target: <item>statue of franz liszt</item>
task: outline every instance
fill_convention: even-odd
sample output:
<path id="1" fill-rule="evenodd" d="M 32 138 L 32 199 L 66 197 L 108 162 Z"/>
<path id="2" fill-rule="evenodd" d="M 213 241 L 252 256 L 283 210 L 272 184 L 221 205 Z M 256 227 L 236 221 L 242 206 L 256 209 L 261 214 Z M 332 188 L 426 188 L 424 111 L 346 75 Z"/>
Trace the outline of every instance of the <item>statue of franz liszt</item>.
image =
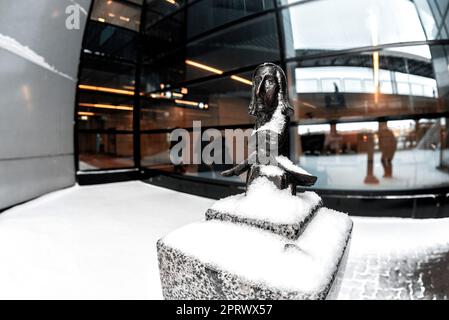
<path id="1" fill-rule="evenodd" d="M 263 176 L 270 180 L 280 189 L 291 188 L 292 194 L 296 194 L 296 186 L 311 186 L 316 182 L 316 178 L 292 163 L 287 157 L 288 134 L 290 117 L 293 113 L 293 109 L 289 103 L 285 73 L 279 66 L 271 63 L 264 63 L 256 68 L 253 75 L 252 98 L 249 107 L 249 115 L 256 117 L 255 127 L 250 140 L 250 154 L 246 160 L 229 170 L 222 172 L 223 176 L 239 175 L 247 171 L 247 187 L 257 178 Z"/>

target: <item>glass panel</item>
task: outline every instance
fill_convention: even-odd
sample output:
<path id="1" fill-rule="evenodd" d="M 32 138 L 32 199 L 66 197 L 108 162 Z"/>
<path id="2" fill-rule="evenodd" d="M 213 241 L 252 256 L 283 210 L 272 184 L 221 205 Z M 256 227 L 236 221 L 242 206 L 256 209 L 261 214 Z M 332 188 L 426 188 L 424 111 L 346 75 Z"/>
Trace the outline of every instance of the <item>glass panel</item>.
<path id="1" fill-rule="evenodd" d="M 78 129 L 115 130 L 133 130 L 133 101 L 130 97 L 106 95 L 94 92 L 80 92 L 78 110 Z"/>
<path id="2" fill-rule="evenodd" d="M 184 48 L 171 53 L 160 59 L 153 61 L 144 63 L 142 67 L 142 83 L 144 92 L 152 92 L 160 89 L 161 85 L 165 86 L 167 85 L 180 83 L 185 81 L 186 57 Z"/>
<path id="3" fill-rule="evenodd" d="M 165 133 L 161 134 L 143 134 L 141 137 L 141 166 L 148 168 L 164 170 L 172 172 L 174 167 L 170 159 L 170 133 Z"/>
<path id="4" fill-rule="evenodd" d="M 188 128 L 192 127 L 194 121 L 201 121 L 203 126 L 229 125 L 253 123 L 253 121 L 248 115 L 248 107 L 250 100 L 250 96 L 251 86 L 250 85 L 251 73 L 244 73 L 216 80 L 204 82 L 189 86 L 185 88 L 176 88 L 172 87 L 160 93 L 155 93 L 148 95 L 143 105 L 141 126 L 143 130 L 163 128 L 172 128 L 179 127 Z"/>
<path id="5" fill-rule="evenodd" d="M 379 52 L 363 53 L 307 60 L 301 62 L 288 64 L 288 76 L 291 80 L 289 90 L 292 102 L 295 107 L 295 119 L 303 121 L 310 119 L 321 121 L 348 119 L 355 117 L 370 117 L 401 116 L 428 113 L 441 113 L 449 110 L 447 99 L 449 92 L 449 74 L 447 66 L 446 49 L 440 46 L 434 47 L 422 46 L 420 47 L 410 47 L 394 48 Z"/>
<path id="6" fill-rule="evenodd" d="M 124 93 L 133 94 L 135 81 L 135 66 L 132 64 L 110 61 L 106 61 L 103 59 L 95 58 L 95 56 L 84 55 L 83 60 L 83 67 L 80 74 L 80 84 L 84 85 L 104 87 L 111 89 L 123 90 Z M 90 88 L 93 90 L 96 88 Z"/>
<path id="7" fill-rule="evenodd" d="M 141 11 L 140 7 L 132 5 L 127 4 L 121 1 L 105 0 L 95 0 L 92 11 L 91 19 L 101 22 L 105 22 L 132 30 L 139 31 L 140 25 L 140 19 Z"/>
<path id="8" fill-rule="evenodd" d="M 165 40 L 155 49 L 148 48 L 146 62 L 143 69 L 144 75 L 145 92 L 150 92 L 159 88 L 160 84 L 173 85 L 186 81 L 218 74 L 234 69 L 280 59 L 278 45 L 274 15 L 268 15 L 240 24 L 188 45 L 186 49 L 182 48 L 172 52 L 170 46 L 179 46 L 181 42 L 163 34 L 158 34 L 159 27 L 150 32 L 163 38 L 172 40 Z M 156 59 L 150 58 L 165 46 L 170 47 L 165 49 L 165 53 L 163 57 Z M 180 38 L 182 33 L 178 33 Z"/>
<path id="9" fill-rule="evenodd" d="M 147 13 L 146 11 L 147 17 L 147 26 L 150 26 L 162 18 L 174 12 L 184 6 L 186 0 L 147 0 Z"/>
<path id="10" fill-rule="evenodd" d="M 441 169 L 447 171 L 445 172 L 449 172 L 449 119 L 447 118 L 441 118 L 440 122 L 441 124 L 441 156 L 440 163 L 441 161 L 440 167 Z"/>
<path id="11" fill-rule="evenodd" d="M 144 0 L 127 0 L 129 1 L 139 5 L 142 5 Z"/>
<path id="12" fill-rule="evenodd" d="M 155 58 L 162 55 L 165 55 L 170 52 L 185 45 L 185 15 L 184 10 L 178 13 L 166 18 L 150 28 L 147 29 L 145 34 L 144 49 L 145 59 Z"/>
<path id="13" fill-rule="evenodd" d="M 359 122 L 316 125 L 302 125 L 297 128 L 297 136 L 293 135 L 295 150 L 293 150 L 294 160 L 307 171 L 319 177 L 314 188 L 325 189 L 364 190 L 401 190 L 408 189 L 445 186 L 449 185 L 449 174 L 440 170 L 440 156 L 441 128 L 439 119 L 424 119 L 418 120 L 407 119 L 384 122 Z"/>
<path id="14" fill-rule="evenodd" d="M 278 5 L 289 5 L 302 2 L 305 1 L 309 1 L 307 0 L 274 0 L 277 1 Z"/>
<path id="15" fill-rule="evenodd" d="M 236 162 L 237 139 L 242 139 L 241 149 L 247 152 L 247 140 L 245 140 L 243 132 L 245 130 L 240 129 L 241 135 L 238 130 L 235 131 L 236 139 L 232 141 L 226 138 L 224 131 L 218 131 L 221 135 L 221 145 L 217 146 L 211 153 L 222 163 L 217 163 L 207 164 L 202 157 L 198 157 L 198 162 L 194 162 L 195 158 L 205 152 L 206 148 L 213 139 L 207 131 L 203 131 L 203 136 L 199 135 L 197 139 L 193 136 L 192 131 L 184 133 L 182 141 L 181 138 L 170 142 L 170 133 L 158 134 L 142 134 L 141 141 L 142 166 L 148 168 L 162 170 L 192 176 L 213 179 L 218 179 L 228 181 L 241 182 L 245 182 L 245 176 L 226 178 L 221 176 L 219 173 L 224 170 L 231 168 Z M 179 160 L 178 163 L 173 163 L 171 157 L 172 148 L 173 150 L 174 158 Z M 183 148 L 178 148 L 181 144 Z"/>
<path id="16" fill-rule="evenodd" d="M 84 52 L 97 55 L 115 58 L 119 58 L 134 61 L 136 60 L 137 42 L 137 33 L 96 22 L 90 21 L 86 30 L 86 34 L 83 46 Z"/>
<path id="17" fill-rule="evenodd" d="M 282 13 L 287 46 L 286 51 L 287 57 L 301 56 L 321 52 L 367 46 L 413 41 L 423 41 L 427 40 L 417 10 L 413 2 L 408 0 L 320 0 L 303 3 L 284 9 Z M 427 16 L 426 25 L 429 26 L 431 18 Z M 319 23 L 316 21 L 319 16 Z"/>
<path id="18" fill-rule="evenodd" d="M 273 8 L 273 0 L 242 0 L 238 1 L 232 0 L 216 0 L 212 1 L 206 0 L 202 0 L 187 8 L 187 28 L 188 38 L 191 38 L 199 34 L 211 29 L 252 14 Z"/>
<path id="19" fill-rule="evenodd" d="M 190 43 L 187 47 L 187 55 L 188 59 L 191 63 L 186 67 L 186 78 L 191 79 L 218 73 L 229 70 L 270 61 L 276 61 L 280 59 L 276 23 L 274 14 L 268 14 L 263 16 L 234 26 L 197 41 Z"/>
<path id="20" fill-rule="evenodd" d="M 86 133 L 78 133 L 79 153 L 79 167 L 81 171 L 95 170 L 100 169 L 107 169 L 128 168 L 134 166 L 133 153 L 133 134 L 127 134 L 101 133 L 96 134 Z"/>

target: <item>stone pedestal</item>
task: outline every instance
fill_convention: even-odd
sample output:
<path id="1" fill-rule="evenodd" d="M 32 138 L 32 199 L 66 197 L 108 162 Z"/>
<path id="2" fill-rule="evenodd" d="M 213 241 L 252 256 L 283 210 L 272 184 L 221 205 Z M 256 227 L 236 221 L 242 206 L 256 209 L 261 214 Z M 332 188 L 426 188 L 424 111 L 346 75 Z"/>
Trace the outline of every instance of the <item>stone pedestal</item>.
<path id="1" fill-rule="evenodd" d="M 331 289 L 335 277 L 342 262 L 352 229 L 352 222 L 346 214 L 322 207 L 320 197 L 312 192 L 302 194 L 297 197 L 276 194 L 265 188 L 268 194 L 272 194 L 271 199 L 263 199 L 262 194 L 252 194 L 233 196 L 219 201 L 206 212 L 206 221 L 191 224 L 176 230 L 158 241 L 157 246 L 162 288 L 165 299 L 325 299 Z M 266 217 L 262 208 L 270 201 L 284 201 L 278 210 L 296 210 L 298 214 L 273 212 L 273 217 Z M 259 212 L 253 212 L 244 201 L 260 201 Z M 257 188 L 258 192 L 263 192 L 263 188 Z"/>

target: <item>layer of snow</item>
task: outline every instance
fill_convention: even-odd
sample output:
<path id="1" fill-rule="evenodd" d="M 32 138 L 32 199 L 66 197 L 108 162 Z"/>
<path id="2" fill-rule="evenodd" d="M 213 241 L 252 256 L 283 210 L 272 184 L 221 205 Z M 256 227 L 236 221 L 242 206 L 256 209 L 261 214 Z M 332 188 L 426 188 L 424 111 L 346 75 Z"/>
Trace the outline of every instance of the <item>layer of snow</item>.
<path id="1" fill-rule="evenodd" d="M 26 204 L 9 210 L 0 215 L 0 299 L 162 299 L 162 294 L 159 276 L 156 245 L 158 240 L 174 229 L 204 218 L 204 213 L 214 201 L 153 186 L 140 182 L 126 182 L 106 185 L 75 187 L 53 193 Z"/>
<path id="2" fill-rule="evenodd" d="M 72 81 L 76 80 L 72 77 L 59 71 L 53 66 L 49 65 L 42 56 L 41 56 L 28 47 L 23 45 L 16 40 L 6 35 L 0 34 L 0 49 L 4 49 L 33 63 L 41 67 L 59 75 Z"/>
<path id="3" fill-rule="evenodd" d="M 290 189 L 280 190 L 270 181 L 267 178 L 261 177 L 253 181 L 249 187 L 246 194 L 240 194 L 222 199 L 214 203 L 211 209 L 224 213 L 227 213 L 244 218 L 262 220 L 277 224 L 289 224 L 298 223 L 304 221 L 314 208 L 321 202 L 321 198 L 314 192 L 305 192 L 296 196 L 292 196 Z"/>
<path id="4" fill-rule="evenodd" d="M 300 167 L 294 164 L 291 160 L 284 156 L 277 156 L 276 159 L 277 162 L 284 168 L 289 171 L 294 172 L 305 175 L 312 175 Z"/>
<path id="5" fill-rule="evenodd" d="M 220 221 L 210 221 L 191 224 L 173 232 L 163 239 L 164 243 L 198 259 L 203 262 L 216 266 L 220 269 L 233 273 L 246 279 L 266 284 L 270 287 L 274 287 L 308 293 L 318 293 L 325 289 L 335 271 L 345 245 L 352 223 L 346 214 L 334 211 L 326 208 L 321 208 L 302 235 L 294 242 L 266 231 L 241 225 Z M 297 248 L 285 250 L 285 244 L 294 244 Z"/>
<path id="6" fill-rule="evenodd" d="M 286 123 L 286 118 L 284 114 L 283 115 L 282 110 L 279 106 L 273 114 L 271 120 L 264 124 L 264 125 L 260 127 L 256 130 L 254 130 L 252 134 L 254 134 L 258 132 L 267 131 L 272 131 L 278 133 L 276 134 L 281 134 Z"/>
<path id="7" fill-rule="evenodd" d="M 418 219 L 396 218 L 371 218 L 359 217 L 357 220 L 357 228 L 355 228 L 353 236 L 354 240 L 351 244 L 351 254 L 354 256 L 362 256 L 368 254 L 373 254 L 384 255 L 391 254 L 403 256 L 421 254 L 436 250 L 440 248 L 444 249 L 449 247 L 449 218 L 439 219 Z"/>
<path id="8" fill-rule="evenodd" d="M 184 225 L 204 219 L 204 212 L 213 204 L 214 200 L 192 196 L 138 182 L 128 182 L 84 187 L 75 187 L 56 192 L 7 211 L 0 215 L 0 299 L 162 299 L 156 250 L 157 240 Z M 354 224 L 347 265 L 364 260 L 373 251 L 380 259 L 390 257 L 391 251 L 406 253 L 411 247 L 416 254 L 427 254 L 436 248 L 449 244 L 449 218 L 420 220 L 388 218 L 369 218 L 351 217 Z"/>
<path id="9" fill-rule="evenodd" d="M 282 176 L 284 172 L 282 169 L 276 166 L 272 165 L 261 165 L 260 168 L 260 172 L 261 174 L 269 177 Z"/>

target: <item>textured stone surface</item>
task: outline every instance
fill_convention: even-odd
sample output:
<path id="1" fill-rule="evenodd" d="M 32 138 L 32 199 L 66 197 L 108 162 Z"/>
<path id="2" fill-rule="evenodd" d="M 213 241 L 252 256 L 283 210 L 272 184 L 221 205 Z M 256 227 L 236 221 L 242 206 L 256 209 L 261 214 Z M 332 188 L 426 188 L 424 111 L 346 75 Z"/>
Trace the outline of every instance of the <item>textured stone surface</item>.
<path id="1" fill-rule="evenodd" d="M 426 250 L 421 250 L 417 248 L 415 253 L 407 253 L 406 255 L 391 253 L 387 255 L 383 254 L 350 255 L 344 273 L 338 275 L 335 282 L 340 289 L 334 298 L 339 299 L 374 299 L 415 300 L 424 299 L 428 300 L 449 298 L 449 245 L 445 247 L 440 246 Z"/>
<path id="2" fill-rule="evenodd" d="M 320 210 L 304 235 L 294 242 L 266 231 L 242 225 L 221 221 L 208 221 L 190 225 L 180 229 L 157 242 L 159 268 L 164 299 L 325 299 L 330 289 L 339 292 L 333 285 L 335 277 L 343 260 L 347 257 L 345 253 L 350 237 L 352 225 L 351 220 L 345 215 L 341 213 L 326 223 Z M 328 239 L 318 246 L 309 246 L 325 236 L 327 228 L 332 227 L 334 223 L 338 225 L 343 223 L 347 226 L 339 232 L 327 233 Z M 265 265 L 269 260 L 278 262 L 264 269 L 257 266 Z M 323 254 L 335 245 L 335 254 Z M 217 234 L 216 227 L 225 228 Z M 238 241 L 228 241 L 237 236 Z M 264 242 L 254 241 L 265 238 Z M 241 242 L 251 242 L 250 246 Z M 245 254 L 249 249 L 253 254 Z M 309 280 L 314 277 L 311 285 Z M 279 283 L 279 276 L 283 279 Z M 279 252 L 280 247 L 284 250 Z"/>
<path id="3" fill-rule="evenodd" d="M 321 202 L 311 210 L 304 220 L 301 220 L 296 223 L 292 224 L 284 224 L 276 223 L 260 220 L 248 218 L 238 216 L 230 213 L 222 212 L 212 209 L 208 209 L 206 213 L 206 220 L 211 220 L 215 219 L 218 220 L 227 221 L 244 224 L 259 228 L 285 237 L 292 240 L 296 240 L 321 206 Z"/>
<path id="4" fill-rule="evenodd" d="M 247 280 L 219 269 L 209 264 L 205 264 L 197 259 L 186 255 L 178 250 L 168 247 L 160 240 L 157 245 L 160 273 L 163 295 L 165 299 L 170 300 L 263 300 L 295 299 L 297 300 L 318 299 L 324 299 L 331 286 L 331 282 L 325 290 L 311 294 L 300 292 L 280 290 Z"/>

